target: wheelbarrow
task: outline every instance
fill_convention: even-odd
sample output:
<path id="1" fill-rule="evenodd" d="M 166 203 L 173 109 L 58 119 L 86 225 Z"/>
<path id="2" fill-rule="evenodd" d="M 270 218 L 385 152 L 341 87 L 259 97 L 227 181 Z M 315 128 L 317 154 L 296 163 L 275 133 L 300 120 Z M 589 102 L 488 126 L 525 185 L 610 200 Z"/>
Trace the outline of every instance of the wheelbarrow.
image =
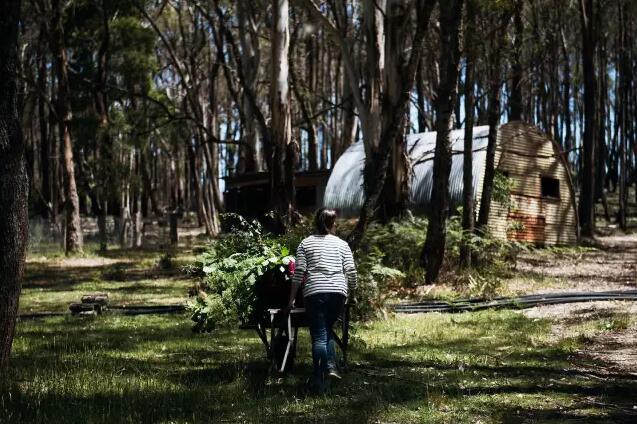
<path id="1" fill-rule="evenodd" d="M 245 329 L 254 329 L 257 333 L 265 348 L 267 357 L 271 362 L 272 370 L 283 373 L 288 371 L 293 367 L 295 359 L 299 328 L 308 327 L 308 323 L 305 308 L 299 307 L 288 311 L 282 308 L 270 308 L 257 316 L 261 317 L 255 322 L 241 326 Z M 337 330 L 331 329 L 331 335 L 341 352 L 342 359 L 339 365 L 343 368 L 347 368 L 347 351 L 349 340 L 350 307 L 347 303 L 335 326 Z"/>

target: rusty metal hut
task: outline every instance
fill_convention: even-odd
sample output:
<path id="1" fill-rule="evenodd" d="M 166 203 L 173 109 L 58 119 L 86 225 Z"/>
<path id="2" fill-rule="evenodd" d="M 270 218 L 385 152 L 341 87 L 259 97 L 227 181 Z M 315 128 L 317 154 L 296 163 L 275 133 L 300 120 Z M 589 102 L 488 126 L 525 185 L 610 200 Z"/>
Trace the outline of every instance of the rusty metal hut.
<path id="1" fill-rule="evenodd" d="M 511 180 L 511 201 L 508 205 L 492 202 L 488 226 L 492 234 L 500 238 L 516 239 L 539 245 L 569 245 L 577 243 L 579 237 L 576 202 L 569 171 L 560 146 L 534 126 L 517 121 L 498 127 L 495 163 L 496 169 Z M 323 201 L 324 206 L 338 209 L 343 217 L 357 216 L 363 202 L 363 179 L 364 149 L 362 143 L 358 142 L 349 147 L 336 163 L 327 184 Z M 432 186 L 433 160 L 436 132 L 409 135 L 407 139 L 408 151 L 413 170 L 410 191 L 411 209 L 417 213 L 424 213 L 429 204 Z M 449 186 L 452 206 L 451 210 L 462 204 L 464 130 L 456 130 L 451 133 L 453 155 Z M 476 207 L 479 207 L 484 179 L 488 130 L 487 126 L 474 127 L 473 152 L 473 191 Z"/>

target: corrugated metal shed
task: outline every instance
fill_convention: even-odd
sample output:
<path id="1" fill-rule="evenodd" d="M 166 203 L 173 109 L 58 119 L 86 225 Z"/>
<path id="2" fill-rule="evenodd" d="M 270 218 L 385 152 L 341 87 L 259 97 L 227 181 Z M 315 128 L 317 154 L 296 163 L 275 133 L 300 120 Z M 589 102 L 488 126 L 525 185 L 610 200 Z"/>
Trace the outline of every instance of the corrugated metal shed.
<path id="1" fill-rule="evenodd" d="M 363 171 L 365 155 L 363 143 L 357 142 L 348 148 L 336 163 L 328 181 L 323 202 L 324 206 L 340 210 L 340 216 L 349 217 L 358 215 L 364 199 L 363 186 Z M 411 206 L 416 209 L 423 209 L 428 205 L 431 196 L 433 169 L 433 160 L 436 137 L 436 131 L 417 134 L 411 134 L 407 138 L 409 156 L 412 162 L 413 172 L 410 190 L 410 198 Z M 463 175 L 464 129 L 452 131 L 450 136 L 452 143 L 453 158 L 450 179 L 450 191 L 452 207 L 462 204 Z M 489 130 L 488 126 L 474 127 L 473 152 L 473 192 L 476 199 L 484 171 Z"/>

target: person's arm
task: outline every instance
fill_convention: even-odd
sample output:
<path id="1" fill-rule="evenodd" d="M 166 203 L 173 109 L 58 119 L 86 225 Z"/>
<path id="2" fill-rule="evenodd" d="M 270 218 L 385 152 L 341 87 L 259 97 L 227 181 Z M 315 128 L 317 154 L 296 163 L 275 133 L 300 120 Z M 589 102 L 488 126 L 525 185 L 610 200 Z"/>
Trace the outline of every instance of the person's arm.
<path id="1" fill-rule="evenodd" d="M 350 299 L 353 299 L 352 291 L 356 288 L 357 284 L 357 273 L 355 264 L 352 252 L 349 246 L 344 242 L 343 251 L 343 271 L 346 276 L 348 285 L 348 290 L 350 294 Z"/>
<path id="2" fill-rule="evenodd" d="M 307 265 L 305 253 L 303 246 L 303 243 L 301 243 L 298 248 L 295 260 L 295 269 L 292 281 L 289 300 L 288 305 L 288 309 L 292 309 L 294 306 L 294 302 L 299 288 L 302 282 L 305 273 L 307 268 Z"/>

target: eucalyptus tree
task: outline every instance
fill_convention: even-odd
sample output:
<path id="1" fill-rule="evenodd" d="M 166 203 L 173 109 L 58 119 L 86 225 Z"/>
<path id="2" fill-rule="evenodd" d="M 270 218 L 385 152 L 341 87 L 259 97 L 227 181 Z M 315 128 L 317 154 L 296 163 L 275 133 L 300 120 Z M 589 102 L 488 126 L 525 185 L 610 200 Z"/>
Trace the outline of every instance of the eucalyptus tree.
<path id="1" fill-rule="evenodd" d="M 364 51 L 362 63 L 356 63 L 353 54 L 356 39 L 347 36 L 343 28 L 348 7 L 339 8 L 330 7 L 332 17 L 326 15 L 318 4 L 311 0 L 296 0 L 310 15 L 316 24 L 321 26 L 340 50 L 347 79 L 352 89 L 352 95 L 360 122 L 365 150 L 364 181 L 365 198 L 356 227 L 350 235 L 348 241 L 354 247 L 359 244 L 369 223 L 380 207 L 383 219 L 401 215 L 407 206 L 408 196 L 409 167 L 405 142 L 405 117 L 422 52 L 431 14 L 436 0 L 420 0 L 406 3 L 392 0 L 378 1 L 368 0 L 362 1 L 362 21 L 360 30 L 364 41 L 360 48 Z M 414 32 L 410 40 L 407 36 L 409 32 Z M 362 80 L 357 76 L 362 73 Z"/>
<path id="2" fill-rule="evenodd" d="M 421 262 L 425 268 L 427 282 L 435 282 L 437 278 L 444 259 L 446 240 L 446 225 L 450 202 L 449 187 L 449 178 L 451 170 L 452 156 L 450 133 L 453 122 L 453 113 L 458 95 L 458 79 L 461 53 L 460 42 L 460 34 L 462 22 L 463 0 L 448 0 L 440 3 L 440 39 L 439 82 L 436 101 L 436 142 L 434 156 L 432 192 L 428 214 L 429 221 L 426 237 L 421 256 Z"/>
<path id="3" fill-rule="evenodd" d="M 59 139 L 63 149 L 63 164 L 65 207 L 65 227 L 66 231 L 65 242 L 66 253 L 82 252 L 83 240 L 80 217 L 80 208 L 75 173 L 75 164 L 73 152 L 73 144 L 70 131 L 72 115 L 70 100 L 71 96 L 69 83 L 68 56 L 65 44 L 64 15 L 68 3 L 57 0 L 51 0 L 51 47 L 54 58 L 57 81 L 56 113 Z"/>
<path id="4" fill-rule="evenodd" d="M 581 0 L 580 5 L 580 14 L 582 41 L 582 69 L 584 77 L 584 112 L 583 157 L 582 178 L 579 209 L 579 217 L 582 237 L 594 237 L 595 225 L 594 198 L 595 194 L 595 165 L 597 146 L 598 125 L 597 102 L 598 87 L 595 60 L 597 44 L 598 7 L 597 0 Z"/>
<path id="5" fill-rule="evenodd" d="M 0 10 L 0 242 L 2 249 L 0 256 L 0 377 L 8 364 L 13 340 L 21 286 L 24 270 L 27 241 L 27 207 L 29 186 L 25 162 L 25 151 L 18 107 L 18 30 L 21 13 L 21 0 L 9 0 L 2 3 Z"/>

